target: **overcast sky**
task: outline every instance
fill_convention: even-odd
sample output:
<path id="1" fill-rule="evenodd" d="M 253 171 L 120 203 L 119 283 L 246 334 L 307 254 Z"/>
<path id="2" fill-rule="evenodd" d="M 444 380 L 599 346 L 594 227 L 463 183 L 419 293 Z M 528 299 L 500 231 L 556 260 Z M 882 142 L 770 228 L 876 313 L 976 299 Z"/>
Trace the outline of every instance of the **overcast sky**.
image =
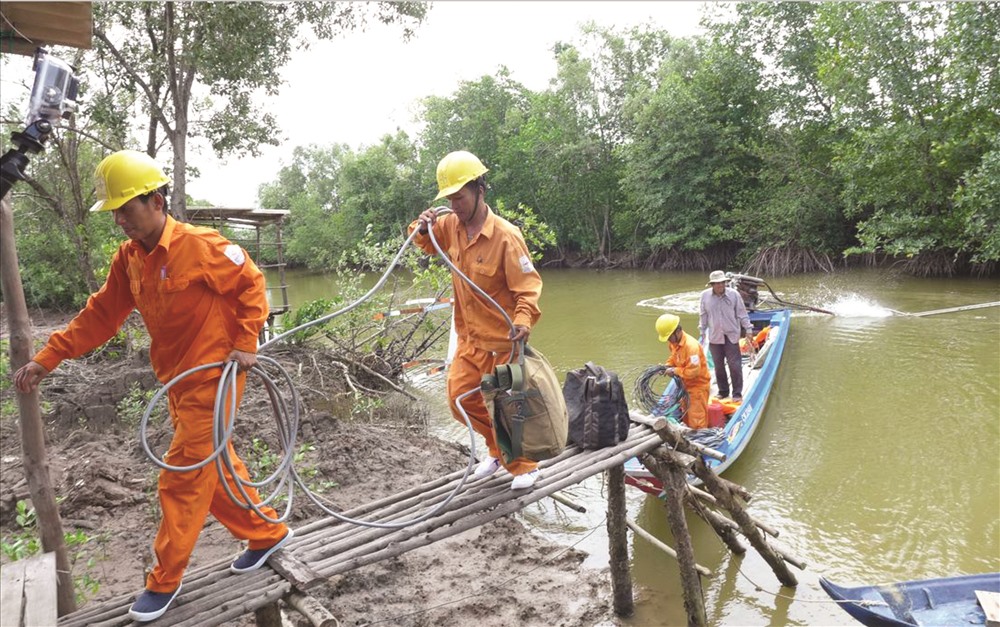
<path id="1" fill-rule="evenodd" d="M 382 136 L 402 128 L 413 135 L 418 100 L 429 95 L 449 96 L 460 82 L 495 74 L 500 65 L 508 67 L 514 79 L 532 90 L 543 90 L 555 73 L 555 64 L 550 50 L 555 42 L 576 40 L 579 24 L 592 20 L 599 24 L 620 28 L 649 23 L 682 37 L 698 33 L 702 2 L 560 1 L 436 1 L 425 20 L 408 43 L 402 41 L 399 28 L 377 26 L 336 40 L 314 43 L 309 51 L 299 52 L 283 72 L 287 85 L 268 105 L 281 127 L 282 145 L 265 149 L 260 158 L 232 157 L 220 164 L 208 148 L 188 157 L 201 170 L 200 178 L 188 181 L 188 194 L 224 206 L 257 206 L 257 185 L 272 180 L 277 169 L 289 162 L 293 148 L 300 145 L 346 143 L 353 149 L 377 143 Z"/>
<path id="2" fill-rule="evenodd" d="M 518 1 L 449 0 L 436 2 L 409 42 L 402 41 L 401 28 L 374 24 L 367 31 L 351 33 L 333 41 L 314 42 L 308 51 L 298 51 L 283 72 L 285 83 L 280 94 L 261 103 L 278 119 L 280 146 L 264 148 L 260 157 L 230 157 L 220 162 L 209 148 L 189 143 L 188 162 L 199 169 L 200 177 L 189 179 L 187 193 L 218 206 L 256 207 L 258 186 L 273 179 L 278 169 L 289 162 L 293 149 L 299 145 L 345 143 L 355 150 L 401 128 L 413 136 L 418 101 L 427 95 L 450 96 L 461 80 L 476 80 L 506 66 L 515 80 L 536 91 L 545 89 L 556 72 L 551 50 L 554 42 L 578 40 L 579 25 L 592 20 L 603 26 L 623 28 L 647 23 L 681 37 L 699 33 L 703 2 L 631 1 Z M 7 62 L 8 76 L 3 77 L 3 90 L 10 88 L 13 75 Z M 25 56 L 21 64 L 30 76 L 30 60 Z"/>

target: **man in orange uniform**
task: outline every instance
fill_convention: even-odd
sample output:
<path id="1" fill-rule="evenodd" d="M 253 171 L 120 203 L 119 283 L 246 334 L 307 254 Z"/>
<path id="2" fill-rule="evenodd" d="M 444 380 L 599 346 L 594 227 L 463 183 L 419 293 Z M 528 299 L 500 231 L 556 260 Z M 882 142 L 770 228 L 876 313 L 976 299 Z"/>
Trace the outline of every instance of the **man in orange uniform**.
<path id="1" fill-rule="evenodd" d="M 710 376 L 703 349 L 696 339 L 683 331 L 678 316 L 671 314 L 662 314 L 655 323 L 660 342 L 669 342 L 670 355 L 666 363 L 666 375 L 677 376 L 682 380 L 688 395 L 688 406 L 685 411 L 684 422 L 693 429 L 702 429 L 708 427 L 707 407 L 709 398 Z"/>
<path id="2" fill-rule="evenodd" d="M 140 311 L 150 337 L 150 361 L 159 380 L 164 384 L 188 369 L 211 362 L 236 361 L 239 370 L 237 395 L 241 397 L 247 371 L 256 364 L 257 336 L 268 314 L 264 276 L 242 249 L 213 230 L 179 223 L 166 213 L 167 177 L 151 157 L 136 151 L 119 151 L 105 158 L 95 170 L 98 201 L 90 211 L 109 211 L 130 240 L 122 244 L 114 256 L 106 282 L 64 330 L 52 334 L 45 347 L 13 376 L 16 388 L 28 393 L 64 359 L 78 357 L 111 339 L 134 308 Z M 160 471 L 158 484 L 162 518 L 154 545 L 158 562 L 147 578 L 145 589 L 130 609 L 130 617 L 141 622 L 156 619 L 165 612 L 180 590 L 182 576 L 209 511 L 237 538 L 248 541 L 248 549 L 230 566 L 233 573 L 258 569 L 274 551 L 291 539 L 293 532 L 283 524 L 272 524 L 232 501 L 222 485 L 213 463 L 199 469 L 185 472 Z M 198 371 L 169 389 L 169 410 L 175 433 L 164 461 L 174 466 L 190 466 L 212 454 L 213 407 L 222 368 Z M 229 453 L 240 476 L 247 479 L 247 470 L 229 443 Z M 261 510 L 274 519 L 276 513 L 269 507 Z M 259 503 L 257 492 L 247 489 L 255 503 Z M 226 480 L 235 485 L 227 469 Z"/>
<path id="3" fill-rule="evenodd" d="M 480 387 L 482 375 L 493 371 L 497 364 L 506 362 L 515 342 L 528 339 L 532 327 L 542 315 L 537 305 L 543 283 L 532 263 L 526 244 L 518 228 L 491 211 L 484 198 L 486 187 L 484 175 L 488 170 L 474 154 L 457 150 L 445 156 L 437 165 L 438 199 L 448 198 L 452 212 L 437 220 L 436 209 L 426 209 L 409 227 L 421 230 L 413 242 L 429 254 L 437 254 L 426 230 L 433 227 L 435 239 L 457 267 L 479 287 L 501 306 L 513 322 L 513 332 L 499 311 L 480 296 L 461 277 L 453 277 L 454 324 L 458 339 L 456 351 L 448 371 L 447 388 L 453 417 L 465 424 L 454 400 L 461 394 Z M 478 479 L 491 475 L 503 465 L 514 477 L 510 489 L 518 490 L 532 487 L 538 477 L 537 463 L 523 457 L 504 463 L 482 394 L 473 394 L 462 402 L 475 431 L 484 437 L 489 453 L 475 470 L 474 477 Z"/>

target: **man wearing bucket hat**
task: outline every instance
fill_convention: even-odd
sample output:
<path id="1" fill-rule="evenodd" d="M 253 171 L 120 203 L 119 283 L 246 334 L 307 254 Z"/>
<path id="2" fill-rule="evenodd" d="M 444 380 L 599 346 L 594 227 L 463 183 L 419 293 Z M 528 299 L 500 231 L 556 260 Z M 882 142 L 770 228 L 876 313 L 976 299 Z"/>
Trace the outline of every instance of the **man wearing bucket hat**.
<path id="1" fill-rule="evenodd" d="M 447 390 L 453 415 L 458 422 L 466 422 L 455 405 L 455 398 L 469 390 L 480 386 L 482 375 L 489 373 L 510 354 L 513 342 L 527 340 L 531 329 L 541 315 L 538 304 L 542 283 L 519 229 L 492 211 L 485 201 L 486 184 L 484 175 L 488 170 L 476 156 L 466 151 L 454 151 L 442 158 L 437 167 L 438 192 L 435 201 L 446 197 L 453 212 L 438 219 L 436 208 L 425 209 L 409 228 L 421 230 L 413 242 L 431 255 L 436 253 L 426 229 L 433 228 L 435 239 L 457 267 L 502 307 L 513 322 L 513 334 L 501 313 L 483 300 L 464 280 L 453 280 L 454 308 L 454 325 L 458 338 L 457 349 L 448 371 Z M 506 464 L 498 446 L 491 419 L 481 394 L 473 394 L 462 402 L 475 431 L 485 438 L 488 454 L 475 470 L 474 478 L 482 478 L 493 474 L 503 465 L 514 478 L 510 487 L 515 490 L 531 488 L 539 476 L 536 462 L 520 456 Z"/>
<path id="2" fill-rule="evenodd" d="M 256 364 L 257 338 L 268 314 L 264 277 L 245 251 L 213 230 L 177 222 L 166 211 L 169 180 L 153 159 L 141 152 L 125 150 L 108 155 L 94 172 L 98 199 L 90 211 L 108 211 L 130 241 L 121 244 L 113 258 L 106 282 L 64 330 L 52 334 L 45 347 L 13 376 L 18 391 L 29 392 L 63 360 L 78 357 L 110 340 L 134 308 L 139 310 L 150 337 L 149 360 L 160 382 L 166 383 L 191 368 L 213 362 L 234 361 L 238 364 L 237 406 L 245 384 L 246 372 Z M 272 524 L 230 498 L 213 464 L 199 469 L 180 472 L 161 470 L 158 482 L 161 522 L 153 547 L 158 561 L 146 579 L 145 589 L 128 611 L 131 618 L 140 622 L 153 620 L 163 615 L 179 593 L 183 574 L 209 511 L 238 539 L 248 540 L 248 548 L 229 567 L 234 574 L 258 569 L 271 554 L 292 538 L 294 532 L 283 524 Z M 184 378 L 169 390 L 168 403 L 174 434 L 164 461 L 173 466 L 192 466 L 208 457 L 214 448 L 212 436 L 215 396 L 222 369 L 209 369 Z M 229 443 L 229 454 L 237 474 L 247 480 L 247 470 Z M 252 486 L 246 491 L 255 504 L 261 501 Z M 260 508 L 270 518 L 278 517 L 271 507 Z M 235 482 L 226 468 L 226 482 Z"/>
<path id="3" fill-rule="evenodd" d="M 753 334 L 753 329 L 740 294 L 734 289 L 727 287 L 728 279 L 723 271 L 717 270 L 710 273 L 708 287 L 701 293 L 699 328 L 702 340 L 708 339 L 709 348 L 714 364 L 719 398 L 726 398 L 730 396 L 730 381 L 732 385 L 732 397 L 734 401 L 742 401 L 743 376 L 739 342 L 742 331 L 750 338 Z M 727 364 L 729 375 L 727 379 Z"/>

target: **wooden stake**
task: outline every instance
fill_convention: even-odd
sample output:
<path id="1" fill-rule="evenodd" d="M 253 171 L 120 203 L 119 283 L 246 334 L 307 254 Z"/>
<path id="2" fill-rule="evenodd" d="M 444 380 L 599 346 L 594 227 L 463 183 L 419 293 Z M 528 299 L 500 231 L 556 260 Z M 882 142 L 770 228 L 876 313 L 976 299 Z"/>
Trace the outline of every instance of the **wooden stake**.
<path id="1" fill-rule="evenodd" d="M 259 608 L 254 611 L 256 623 L 257 627 L 282 627 L 282 621 L 280 609 L 277 602 Z"/>
<path id="2" fill-rule="evenodd" d="M 665 487 L 666 491 L 667 516 L 675 541 L 684 598 L 684 604 L 689 626 L 707 626 L 707 620 L 701 583 L 697 570 L 692 543 L 684 514 L 683 502 L 687 481 L 685 471 L 675 467 L 667 468 Z"/>
<path id="3" fill-rule="evenodd" d="M 732 523 L 720 515 L 704 506 L 698 499 L 689 494 L 685 501 L 690 508 L 701 518 L 711 526 L 721 540 L 725 543 L 732 553 L 742 555 L 746 553 L 746 548 L 740 541 L 735 531 L 736 525 Z"/>
<path id="4" fill-rule="evenodd" d="M 634 612 L 633 592 L 628 557 L 626 524 L 627 520 L 627 512 L 625 495 L 624 466 L 618 465 L 607 469 L 608 508 L 607 521 L 609 548 L 609 562 L 611 573 L 614 611 L 617 616 L 624 617 L 631 616 Z"/>
<path id="5" fill-rule="evenodd" d="M 14 392 L 19 408 L 22 461 L 32 503 L 36 513 L 43 552 L 55 552 L 58 586 L 57 593 L 58 615 L 63 616 L 76 610 L 76 606 L 70 562 L 65 544 L 63 528 L 54 490 L 51 485 L 38 390 L 25 394 Z M 9 194 L 0 200 L 0 285 L 7 314 L 10 333 L 10 369 L 15 371 L 29 362 L 34 351 L 28 314 L 18 262 L 14 231 L 13 216 Z"/>
<path id="6" fill-rule="evenodd" d="M 786 586 L 793 587 L 797 585 L 797 580 L 793 573 L 789 570 L 783 559 L 771 548 L 751 517 L 747 513 L 742 505 L 734 496 L 727 485 L 723 484 L 715 474 L 705 464 L 703 460 L 699 458 L 694 467 L 695 473 L 703 482 L 707 490 L 717 498 L 720 505 L 726 509 L 739 527 L 741 532 L 768 563 L 781 583 Z"/>

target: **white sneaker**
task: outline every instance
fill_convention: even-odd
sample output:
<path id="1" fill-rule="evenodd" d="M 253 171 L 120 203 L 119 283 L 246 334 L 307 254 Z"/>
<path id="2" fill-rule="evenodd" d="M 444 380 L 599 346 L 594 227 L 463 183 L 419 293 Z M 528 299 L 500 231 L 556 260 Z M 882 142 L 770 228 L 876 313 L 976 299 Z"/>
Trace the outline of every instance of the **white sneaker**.
<path id="1" fill-rule="evenodd" d="M 515 476 L 510 486 L 510 490 L 521 490 L 531 488 L 539 477 L 539 472 L 537 469 L 521 475 Z"/>
<path id="2" fill-rule="evenodd" d="M 473 474 L 473 479 L 479 479 L 487 477 L 493 474 L 499 470 L 501 466 L 499 460 L 488 455 L 476 468 Z"/>

